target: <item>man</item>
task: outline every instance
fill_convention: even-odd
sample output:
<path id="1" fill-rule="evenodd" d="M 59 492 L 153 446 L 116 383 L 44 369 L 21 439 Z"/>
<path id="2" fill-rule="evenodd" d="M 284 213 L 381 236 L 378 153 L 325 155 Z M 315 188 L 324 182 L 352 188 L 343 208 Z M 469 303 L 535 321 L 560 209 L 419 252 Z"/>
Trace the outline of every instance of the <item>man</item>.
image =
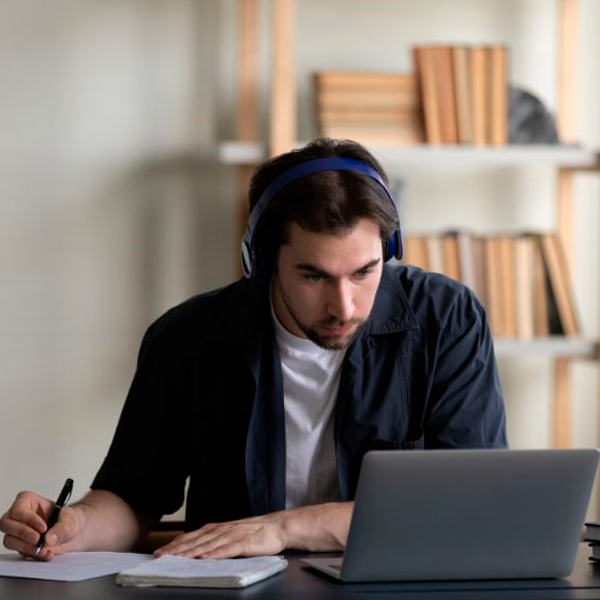
<path id="1" fill-rule="evenodd" d="M 249 198 L 252 211 L 242 246 L 245 278 L 226 287 L 191 299 L 163 315 L 147 330 L 140 352 L 138 366 L 110 450 L 86 497 L 63 510 L 37 558 L 47 560 L 67 551 L 129 549 L 165 514 L 176 511 L 183 503 L 185 481 L 189 478 L 185 533 L 156 552 L 212 558 L 280 553 L 285 547 L 317 551 L 344 549 L 362 457 L 369 449 L 504 447 L 506 443 L 504 409 L 491 338 L 483 309 L 470 290 L 448 278 L 409 267 L 383 266 L 387 258 L 402 256 L 398 216 L 379 163 L 359 144 L 324 139 L 276 158 L 259 168 L 251 184 Z M 31 492 L 22 492 L 0 521 L 6 547 L 32 557 L 53 503 Z"/>

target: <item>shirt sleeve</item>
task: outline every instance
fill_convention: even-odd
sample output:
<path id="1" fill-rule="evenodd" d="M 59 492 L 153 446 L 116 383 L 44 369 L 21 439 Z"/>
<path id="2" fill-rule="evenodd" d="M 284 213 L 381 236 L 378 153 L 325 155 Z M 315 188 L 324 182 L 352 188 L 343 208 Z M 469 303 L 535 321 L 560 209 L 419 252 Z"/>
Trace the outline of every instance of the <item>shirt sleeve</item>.
<path id="1" fill-rule="evenodd" d="M 156 324 L 148 330 L 141 345 L 136 372 L 128 394 L 108 453 L 92 484 L 92 489 L 101 489 L 113 492 L 131 505 L 134 510 L 157 518 L 178 510 L 183 504 L 185 483 L 188 473 L 186 440 L 190 439 L 185 430 L 187 419 L 186 397 L 184 390 L 188 367 L 181 344 L 165 333 Z"/>
<path id="2" fill-rule="evenodd" d="M 462 293 L 458 294 L 448 315 L 448 320 L 440 335 L 425 431 L 425 446 L 441 448 L 464 447 L 502 448 L 507 446 L 504 402 L 494 352 L 493 341 L 484 309 L 472 292 L 464 288 Z"/>

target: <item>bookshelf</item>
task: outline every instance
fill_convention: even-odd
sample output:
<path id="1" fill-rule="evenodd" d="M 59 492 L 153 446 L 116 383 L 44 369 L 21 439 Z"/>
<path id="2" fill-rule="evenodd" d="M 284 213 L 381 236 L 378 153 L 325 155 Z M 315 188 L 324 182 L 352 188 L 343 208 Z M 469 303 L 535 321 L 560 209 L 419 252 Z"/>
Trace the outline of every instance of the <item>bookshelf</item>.
<path id="1" fill-rule="evenodd" d="M 577 145 L 575 110 L 576 104 L 577 43 L 579 31 L 579 0 L 555 0 L 557 19 L 555 68 L 557 96 L 556 118 L 561 145 L 539 145 L 490 147 L 417 145 L 413 146 L 369 146 L 389 172 L 408 167 L 428 168 L 435 164 L 442 164 L 445 169 L 468 167 L 497 167 L 522 168 L 542 166 L 550 167 L 556 173 L 555 198 L 549 199 L 554 205 L 556 229 L 566 251 L 568 264 L 572 264 L 575 233 L 575 182 L 578 172 L 599 172 L 600 160 L 598 152 Z M 247 183 L 251 167 L 264 159 L 304 144 L 297 137 L 297 80 L 295 72 L 295 24 L 297 4 L 294 0 L 272 0 L 268 8 L 271 67 L 271 87 L 268 111 L 268 134 L 261 138 L 258 113 L 259 77 L 258 40 L 261 34 L 264 5 L 258 0 L 238 0 L 238 124 L 237 139 L 200 149 L 199 154 L 203 159 L 239 167 L 240 196 Z M 555 447 L 570 446 L 570 396 L 573 360 L 583 360 L 600 363 L 599 338 L 551 336 L 532 340 L 496 339 L 495 344 L 498 357 L 545 356 L 553 361 L 552 442 Z M 240 203 L 240 232 L 245 224 L 245 207 Z"/>

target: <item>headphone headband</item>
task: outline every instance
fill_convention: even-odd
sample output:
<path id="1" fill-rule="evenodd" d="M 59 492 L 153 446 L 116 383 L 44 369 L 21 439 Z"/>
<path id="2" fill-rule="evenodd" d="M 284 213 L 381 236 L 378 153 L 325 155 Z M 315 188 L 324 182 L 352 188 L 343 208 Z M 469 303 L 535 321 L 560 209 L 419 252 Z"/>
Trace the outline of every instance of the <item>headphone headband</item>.
<path id="1" fill-rule="evenodd" d="M 247 279 L 255 276 L 258 270 L 255 243 L 255 231 L 263 212 L 277 193 L 285 187 L 298 179 L 313 174 L 326 171 L 350 171 L 364 174 L 374 180 L 383 190 L 396 211 L 396 206 L 389 190 L 379 173 L 369 164 L 363 161 L 351 158 L 337 157 L 330 157 L 310 160 L 293 167 L 276 178 L 263 192 L 250 213 L 246 230 L 241 245 L 241 257 L 244 274 Z M 403 253 L 400 229 L 398 227 L 387 241 L 384 250 L 384 260 L 388 260 L 394 257 L 400 259 Z"/>

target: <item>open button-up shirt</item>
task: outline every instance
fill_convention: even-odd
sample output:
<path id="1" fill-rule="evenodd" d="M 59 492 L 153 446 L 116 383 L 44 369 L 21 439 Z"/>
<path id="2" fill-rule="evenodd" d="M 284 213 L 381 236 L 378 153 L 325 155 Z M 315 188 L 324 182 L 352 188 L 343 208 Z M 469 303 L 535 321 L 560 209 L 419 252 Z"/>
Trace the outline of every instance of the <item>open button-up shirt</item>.
<path id="1" fill-rule="evenodd" d="M 242 279 L 224 288 L 195 297 L 167 312 L 148 329 L 142 343 L 137 368 L 110 450 L 91 487 L 113 491 L 137 511 L 157 517 L 176 511 L 184 502 L 185 482 L 189 478 L 185 526 L 190 531 L 210 522 L 220 522 L 280 510 L 285 507 L 285 433 L 281 368 L 270 314 L 268 281 Z M 505 413 L 491 336 L 483 309 L 471 290 L 443 276 L 408 267 L 385 267 L 371 314 L 360 335 L 346 351 L 335 412 L 334 436 L 341 500 L 353 500 L 363 454 L 372 449 L 493 448 L 506 447 Z"/>

